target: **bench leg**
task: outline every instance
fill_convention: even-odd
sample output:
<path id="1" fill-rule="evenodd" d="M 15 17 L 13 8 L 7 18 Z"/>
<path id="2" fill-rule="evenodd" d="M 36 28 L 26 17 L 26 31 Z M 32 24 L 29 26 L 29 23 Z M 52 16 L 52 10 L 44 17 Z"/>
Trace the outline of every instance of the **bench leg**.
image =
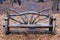
<path id="1" fill-rule="evenodd" d="M 53 20 L 53 24 L 51 25 L 53 25 L 52 30 L 53 33 L 55 34 L 56 22 L 57 21 Z"/>
<path id="2" fill-rule="evenodd" d="M 52 31 L 52 27 L 51 28 L 50 26 L 49 31 Z"/>
<path id="3" fill-rule="evenodd" d="M 5 21 L 5 34 L 8 35 L 10 33 L 8 25 L 9 25 L 9 18 L 6 18 Z"/>
<path id="4" fill-rule="evenodd" d="M 53 26 L 49 28 L 49 31 L 52 31 L 52 34 L 55 34 L 55 30 L 56 24 L 56 19 L 55 18 L 51 18 L 50 21 L 50 25 L 51 25 Z"/>
<path id="5" fill-rule="evenodd" d="M 6 21 L 5 30 L 5 34 L 8 35 L 9 33 L 8 21 Z"/>
<path id="6" fill-rule="evenodd" d="M 52 25 L 53 20 L 50 18 L 50 20 L 49 24 Z M 51 28 L 50 26 L 49 31 L 52 31 L 52 27 Z"/>

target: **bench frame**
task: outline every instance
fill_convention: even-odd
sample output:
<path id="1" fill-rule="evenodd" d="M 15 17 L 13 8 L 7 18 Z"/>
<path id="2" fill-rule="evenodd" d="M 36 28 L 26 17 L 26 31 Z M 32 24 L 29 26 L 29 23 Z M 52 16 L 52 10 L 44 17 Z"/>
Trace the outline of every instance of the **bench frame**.
<path id="1" fill-rule="evenodd" d="M 17 32 L 22 33 L 35 33 L 33 34 L 38 33 L 42 33 L 40 32 L 51 34 L 55 34 L 56 21 L 56 18 L 52 16 L 51 17 L 51 13 L 47 15 L 43 14 L 39 14 L 42 12 L 46 10 L 50 10 L 48 9 L 44 9 L 39 12 L 32 11 L 28 11 L 21 13 L 20 13 L 13 9 L 9 9 L 9 11 L 12 11 L 18 14 L 9 14 L 7 11 L 7 15 L 5 19 L 4 18 L 5 22 L 5 25 L 3 26 L 5 29 L 5 34 L 8 35 L 10 33 L 14 33 L 12 32 L 17 33 L 15 32 L 19 33 Z M 47 26 L 43 24 L 44 25 L 39 25 L 35 23 L 34 24 L 30 23 L 32 24 L 24 23 L 23 23 L 19 25 L 10 25 L 9 23 L 9 19 L 11 19 L 17 22 L 22 23 L 12 18 L 9 17 L 12 16 L 19 16 L 23 15 L 27 16 L 24 14 L 31 14 L 38 15 L 48 17 L 44 19 L 50 18 L 49 19 L 49 25 L 47 25 Z M 29 30 L 27 31 L 12 31 L 14 30 L 10 31 L 9 29 L 10 27 L 15 28 L 29 28 Z M 45 31 L 39 31 L 41 30 L 36 31 L 35 28 L 49 28 L 49 30 L 47 31 L 43 30 Z M 28 26 L 30 27 L 25 27 Z M 42 20 L 44 20 L 43 18 Z M 33 16 L 34 15 L 32 15 L 32 16 Z M 36 19 L 37 19 L 37 18 L 36 17 Z M 31 20 L 32 20 L 32 19 L 31 18 Z"/>

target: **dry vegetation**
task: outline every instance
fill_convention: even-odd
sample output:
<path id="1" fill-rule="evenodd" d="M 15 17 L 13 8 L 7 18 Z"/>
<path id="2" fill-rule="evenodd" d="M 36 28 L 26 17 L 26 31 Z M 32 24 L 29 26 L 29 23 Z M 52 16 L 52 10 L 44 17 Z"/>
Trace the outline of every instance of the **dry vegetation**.
<path id="1" fill-rule="evenodd" d="M 22 35 L 18 34 L 13 34 L 5 35 L 4 32 L 3 23 L 4 25 L 4 19 L 6 15 L 6 13 L 2 11 L 0 11 L 0 40 L 60 40 L 60 13 L 55 12 L 57 13 L 52 15 L 55 16 L 57 20 L 56 21 L 56 35 L 46 34 L 29 34 L 28 35 L 20 34 Z M 15 4 L 14 6 L 16 6 Z M 21 7 L 20 5 L 19 7 Z M 0 4 L 0 6 L 1 6 L 1 5 Z M 26 7 L 26 6 L 25 5 L 25 7 Z"/>

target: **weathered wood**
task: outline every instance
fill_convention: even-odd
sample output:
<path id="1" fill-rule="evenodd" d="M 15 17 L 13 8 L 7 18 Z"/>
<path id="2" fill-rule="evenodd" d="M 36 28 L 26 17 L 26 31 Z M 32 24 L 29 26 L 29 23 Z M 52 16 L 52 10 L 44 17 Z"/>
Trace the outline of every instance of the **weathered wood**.
<path id="1" fill-rule="evenodd" d="M 32 30 L 33 31 L 26 30 L 28 31 L 22 30 L 12 30 L 9 32 L 13 33 L 17 33 L 21 34 L 19 33 L 28 34 L 38 34 L 43 33 L 52 34 L 52 32 L 47 30 L 41 30 L 43 31 L 37 30 L 39 31 L 34 30 L 36 31 Z"/>
<path id="2" fill-rule="evenodd" d="M 40 18 L 39 17 L 39 15 L 35 18 L 34 19 L 32 22 L 33 24 L 36 20 L 36 19 Z"/>
<path id="3" fill-rule="evenodd" d="M 28 23 L 28 18 L 25 13 L 24 18 L 25 16 L 25 20 L 26 18 L 27 20 L 26 19 L 25 21 L 26 25 Z"/>
<path id="4" fill-rule="evenodd" d="M 54 25 L 48 29 L 50 30 L 48 31 L 52 31 L 54 33 L 55 32 L 56 22 L 56 18 L 52 17 L 50 19 L 50 25 Z"/>
<path id="5" fill-rule="evenodd" d="M 52 25 L 52 21 L 53 21 L 50 17 L 50 21 L 49 24 Z M 49 31 L 52 31 L 52 27 L 51 28 L 50 26 Z"/>
<path id="6" fill-rule="evenodd" d="M 8 28 L 9 22 L 9 17 L 8 15 L 5 19 L 5 33 L 6 35 L 9 34 L 9 26 Z"/>
<path id="7" fill-rule="evenodd" d="M 20 17 L 23 21 L 26 25 L 27 23 L 23 17 Z"/>
<path id="8" fill-rule="evenodd" d="M 52 25 L 46 24 L 10 24 L 9 27 L 15 28 L 13 27 L 22 28 L 47 28 L 52 27 Z"/>
<path id="9" fill-rule="evenodd" d="M 18 14 L 21 13 L 12 8 L 8 8 L 10 9 L 8 10 L 16 13 Z"/>
<path id="10" fill-rule="evenodd" d="M 53 18 L 53 23 L 52 21 L 53 28 L 52 32 L 55 33 L 56 24 L 56 20 L 57 19 Z"/>
<path id="11" fill-rule="evenodd" d="M 19 16 L 23 15 L 28 14 L 28 13 L 23 13 L 25 14 L 8 14 L 11 16 Z M 48 14 L 42 14 L 36 13 L 38 14 L 33 13 L 29 13 L 30 14 L 38 15 L 43 16 L 47 16 L 48 18 Z"/>
<path id="12" fill-rule="evenodd" d="M 23 22 L 19 21 L 18 21 L 15 19 L 10 17 L 10 19 L 11 19 L 21 24 L 23 24 Z"/>
<path id="13" fill-rule="evenodd" d="M 41 20 L 47 19 L 49 17 L 45 17 L 47 18 L 39 19 L 33 23 L 35 24 L 39 22 Z"/>
<path id="14" fill-rule="evenodd" d="M 38 33 L 45 32 L 47 31 L 42 31 L 38 30 L 37 32 L 36 28 L 48 28 L 50 29 L 46 32 L 49 33 L 54 33 L 55 31 L 55 21 L 56 23 L 55 18 L 52 17 L 51 14 L 50 10 L 48 10 L 47 8 L 40 11 L 41 12 L 30 11 L 26 11 L 21 13 L 16 11 L 15 9 L 9 9 L 9 10 L 14 12 L 18 14 L 8 14 L 8 11 L 7 13 L 7 17 L 8 19 L 12 19 L 12 20 L 17 22 L 21 24 L 9 24 L 8 21 L 10 20 L 6 20 L 6 24 L 4 25 L 6 29 L 7 30 L 8 30 L 6 33 L 9 31 L 12 33 L 13 32 L 19 32 L 32 33 Z M 11 31 L 8 29 L 6 28 L 29 28 L 29 30 L 25 31 L 26 30 L 22 31 L 24 30 L 20 31 L 22 30 L 18 31 L 20 30 L 15 31 Z M 48 17 L 50 22 L 46 24 L 40 23 L 42 24 L 38 23 L 40 24 L 37 23 L 41 20 L 48 19 Z M 20 18 L 23 22 L 16 20 L 18 19 L 11 18 L 14 16 L 20 16 Z M 47 14 L 42 14 L 40 13 L 44 11 L 48 11 L 50 12 Z M 41 16 L 45 17 L 41 19 L 38 18 Z M 35 19 L 34 17 L 35 15 L 36 15 Z M 34 18 L 34 20 L 32 19 Z M 30 17 L 29 18 L 29 16 L 30 16 Z M 24 17 L 24 18 L 23 19 L 23 17 Z M 28 20 L 25 20 L 26 19 Z M 36 20 L 37 19 L 39 20 Z M 33 30 L 32 31 L 32 29 L 33 29 Z"/>
<path id="15" fill-rule="evenodd" d="M 32 13 L 30 20 L 30 25 L 32 23 L 34 15 Z"/>
<path id="16" fill-rule="evenodd" d="M 11 14 L 11 16 L 18 16 L 26 14 L 34 14 L 44 16 L 48 16 L 48 13 L 47 15 L 45 14 L 39 14 L 44 11 L 50 11 L 48 10 L 52 7 L 48 7 L 50 8 L 46 8 L 39 11 L 41 12 L 30 11 L 26 11 L 21 13 L 16 11 L 16 10 L 11 8 L 8 10 L 15 12 L 19 14 Z"/>

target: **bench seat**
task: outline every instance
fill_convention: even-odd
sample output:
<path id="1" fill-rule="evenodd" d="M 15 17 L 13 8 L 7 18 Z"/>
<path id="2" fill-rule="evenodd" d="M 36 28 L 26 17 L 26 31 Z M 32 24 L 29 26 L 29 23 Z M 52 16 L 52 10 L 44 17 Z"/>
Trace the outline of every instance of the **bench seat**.
<path id="1" fill-rule="evenodd" d="M 52 25 L 46 24 L 9 24 L 8 27 L 13 28 L 47 28 L 52 27 Z"/>

